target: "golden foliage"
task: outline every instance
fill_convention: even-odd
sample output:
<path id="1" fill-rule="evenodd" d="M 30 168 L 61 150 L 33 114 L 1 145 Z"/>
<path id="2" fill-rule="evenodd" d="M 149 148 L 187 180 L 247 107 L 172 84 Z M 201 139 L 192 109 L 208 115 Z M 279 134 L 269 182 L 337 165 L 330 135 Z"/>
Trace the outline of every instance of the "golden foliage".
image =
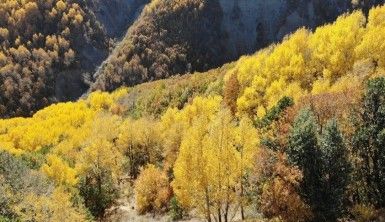
<path id="1" fill-rule="evenodd" d="M 160 212 L 164 211 L 167 207 L 171 196 L 171 188 L 166 173 L 162 171 L 153 165 L 149 163 L 145 168 L 141 170 L 140 174 L 135 183 L 135 189 L 134 187 L 136 201 L 136 205 L 137 211 L 141 214 L 152 211 L 156 212 Z"/>
<path id="2" fill-rule="evenodd" d="M 84 3 L 81 8 L 77 1 L 61 0 L 42 1 L 38 0 L 31 0 L 27 1 L 1 1 L 0 6 L 0 85 L 1 89 L 0 94 L 1 99 L 0 116 L 4 117 L 19 116 L 29 116 L 38 109 L 47 105 L 53 101 L 55 79 L 58 71 L 62 71 L 77 66 L 74 62 L 77 58 L 80 64 L 84 64 L 83 56 L 78 53 L 84 46 L 91 47 L 95 45 L 103 50 L 107 50 L 106 37 L 90 11 Z M 88 39 L 94 38 L 93 43 Z"/>
<path id="3" fill-rule="evenodd" d="M 286 38 L 279 44 L 259 52 L 254 55 L 241 58 L 233 69 L 229 70 L 227 76 L 236 74 L 241 85 L 241 92 L 237 102 L 238 111 L 253 116 L 261 117 L 280 99 L 285 96 L 291 97 L 296 101 L 309 93 L 316 94 L 328 92 L 338 92 L 345 91 L 358 86 L 365 79 L 383 72 L 384 67 L 383 54 L 384 42 L 378 34 L 383 32 L 384 24 L 382 20 L 385 6 L 373 8 L 370 12 L 367 24 L 364 15 L 359 11 L 341 16 L 333 23 L 317 28 L 314 33 L 301 29 Z M 360 70 L 367 64 L 373 64 L 373 68 L 369 70 Z"/>
<path id="4" fill-rule="evenodd" d="M 194 209 L 208 219 L 226 214 L 250 203 L 245 191 L 252 177 L 261 178 L 262 191 L 260 198 L 262 210 L 266 217 L 290 221 L 303 221 L 310 217 L 309 209 L 296 192 L 302 176 L 297 168 L 289 166 L 284 156 L 278 156 L 278 160 L 270 161 L 266 149 L 260 149 L 260 137 L 275 138 L 278 146 L 284 147 L 290 126 L 298 109 L 310 104 L 321 126 L 333 116 L 341 120 L 344 133 L 352 133 L 352 127 L 348 123 L 348 110 L 357 104 L 362 82 L 372 76 L 383 75 L 383 43 L 375 38 L 377 33 L 383 33 L 383 21 L 384 7 L 379 7 L 370 11 L 367 25 L 361 12 L 342 16 L 334 23 L 317 29 L 314 34 L 302 28 L 279 44 L 261 51 L 252 56 L 243 57 L 236 63 L 211 72 L 207 79 L 201 81 L 203 74 L 146 84 L 129 89 L 123 88 L 111 93 L 97 91 L 76 102 L 60 103 L 48 107 L 38 112 L 32 118 L 19 118 L 0 120 L 0 148 L 15 155 L 40 154 L 44 158 L 40 171 L 57 184 L 53 194 L 45 196 L 29 195 L 20 207 L 20 214 L 27 220 L 60 221 L 65 212 L 74 222 L 85 219 L 72 207 L 71 195 L 59 189 L 78 187 L 80 177 L 89 179 L 91 173 L 100 179 L 111 177 L 114 187 L 125 173 L 134 179 L 139 175 L 135 185 L 138 209 L 142 213 L 149 211 L 164 211 L 171 195 L 169 180 L 173 179 L 172 188 L 179 203 L 186 209 Z M 67 53 L 67 61 L 72 61 L 71 43 L 66 36 L 69 30 L 63 29 L 63 36 L 34 34 L 31 40 L 43 42 L 50 50 L 35 48 L 31 50 L 23 43 L 22 38 L 17 38 L 7 52 L 0 52 L 1 69 L 13 70 L 8 66 L 10 54 L 15 61 L 25 63 L 33 56 L 49 63 L 54 62 L 61 56 L 57 49 Z M 281 118 L 265 129 L 257 129 L 254 124 L 255 117 L 263 118 L 283 96 L 290 96 L 297 102 L 295 106 L 286 110 Z M 77 23 L 86 21 L 77 14 L 80 6 L 72 5 L 72 9 L 60 21 L 67 24 L 72 19 Z M 71 7 L 55 1 L 51 1 L 55 8 L 48 12 L 54 15 Z M 31 3 L 22 10 L 15 10 L 15 18 L 20 19 L 25 15 L 25 10 L 35 11 L 36 7 Z M 15 90 L 12 78 L 6 78 L 4 83 L 7 95 Z M 10 32 L 0 28 L 0 38 L 5 38 Z M 25 66 L 21 71 L 26 74 L 34 71 Z M 58 211 L 58 205 L 67 206 L 67 211 Z M 39 66 L 39 70 L 44 73 L 46 66 Z M 90 181 L 91 188 L 97 183 Z M 222 72 L 228 72 L 224 78 Z M 367 214 L 363 208 L 361 214 Z M 162 170 L 154 166 L 162 166 Z"/>
<path id="5" fill-rule="evenodd" d="M 55 155 L 49 155 L 45 158 L 47 158 L 47 164 L 44 164 L 41 168 L 42 171 L 58 185 L 71 186 L 75 186 L 77 183 L 76 171 L 72 168 L 59 157 Z"/>
<path id="6" fill-rule="evenodd" d="M 22 202 L 15 207 L 15 211 L 19 214 L 22 221 L 52 222 L 62 221 L 64 222 L 83 221 L 87 221 L 84 214 L 78 206 L 74 206 L 71 201 L 71 196 L 59 188 L 55 188 L 52 194 L 48 195 L 42 195 L 40 196 L 33 193 L 28 194 L 24 197 Z"/>
<path id="7" fill-rule="evenodd" d="M 174 167 L 174 174 L 175 178 L 172 185 L 176 196 L 181 205 L 188 209 L 195 208 L 208 219 L 220 209 L 226 209 L 220 215 L 227 215 L 237 203 L 242 202 L 242 197 L 240 194 L 240 190 L 242 178 L 250 168 L 253 156 L 257 149 L 257 142 L 252 139 L 257 137 L 253 129 L 244 135 L 236 133 L 252 128 L 251 125 L 246 119 L 242 121 L 238 132 L 229 110 L 218 110 L 221 101 L 215 98 L 210 98 L 203 100 L 198 97 L 191 106 L 188 106 L 180 112 L 188 116 L 186 117 L 194 116 L 194 119 L 188 119 L 184 133 L 183 133 L 179 152 Z M 253 136 L 248 142 L 243 136 Z M 225 206 L 230 206 L 230 208 L 221 208 Z"/>
<path id="8" fill-rule="evenodd" d="M 306 205 L 297 191 L 299 188 L 300 183 L 302 179 L 302 173 L 298 168 L 289 166 L 286 157 L 282 154 L 278 154 L 278 159 L 274 166 L 272 180 L 264 184 L 263 191 L 261 197 L 261 209 L 265 216 L 269 218 L 277 218 L 287 222 L 308 221 L 311 217 L 311 212 L 310 207 Z"/>

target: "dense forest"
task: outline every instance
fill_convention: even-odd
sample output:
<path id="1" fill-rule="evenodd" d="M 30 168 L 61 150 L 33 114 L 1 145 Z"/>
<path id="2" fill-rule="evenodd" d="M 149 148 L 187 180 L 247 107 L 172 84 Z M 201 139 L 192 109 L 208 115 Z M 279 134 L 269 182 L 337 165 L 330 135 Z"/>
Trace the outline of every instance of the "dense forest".
<path id="1" fill-rule="evenodd" d="M 29 117 L 39 110 L 53 103 L 70 101 L 74 101 L 92 91 L 101 90 L 110 92 L 122 86 L 130 87 L 141 83 L 188 73 L 204 72 L 222 65 L 226 62 L 237 60 L 240 56 L 251 53 L 274 42 L 281 41 L 284 36 L 303 26 L 312 30 L 318 26 L 335 20 L 337 16 L 355 9 L 362 9 L 366 16 L 370 7 L 381 4 L 384 0 L 327 0 L 323 1 L 313 0 L 297 0 L 293 1 L 279 0 L 264 1 L 246 0 L 242 1 L 228 0 L 168 0 L 164 1 L 134 0 L 51 0 L 47 1 L 37 0 L 0 0 L 0 117 L 5 118 L 22 116 Z"/>
<path id="2" fill-rule="evenodd" d="M 108 62 L 99 75 L 93 92 L 76 101 L 50 105 L 29 117 L 19 117 L 0 120 L 0 221 L 116 221 L 108 217 L 123 198 L 134 199 L 137 215 L 167 216 L 171 221 L 194 218 L 211 222 L 244 221 L 383 221 L 385 213 L 385 6 L 374 7 L 366 13 L 358 10 L 342 15 L 334 23 L 322 25 L 313 31 L 302 28 L 287 36 L 280 42 L 210 71 L 183 75 L 114 90 L 122 79 L 139 83 L 142 76 L 151 81 L 153 74 L 163 78 L 176 74 L 190 65 L 186 61 L 194 61 L 195 70 L 221 63 L 221 56 L 211 60 L 211 56 L 220 55 L 221 47 L 211 48 L 211 43 L 221 31 L 214 28 L 205 30 L 198 28 L 214 26 L 220 13 L 212 11 L 216 1 L 193 0 L 169 1 L 153 1 L 144 10 L 141 21 L 150 20 L 166 26 L 173 37 L 162 39 L 163 31 L 141 22 L 134 23 L 131 37 L 109 60 L 125 66 L 110 66 Z M 2 75 L 1 110 L 5 115 L 22 114 L 32 104 L 37 109 L 45 104 L 36 104 L 32 92 L 49 97 L 49 83 L 55 70 L 73 66 L 76 47 L 88 41 L 87 36 L 103 31 L 84 11 L 80 3 L 59 1 L 4 1 L 9 10 L 0 12 L 0 26 L 11 27 L 1 29 L 2 44 L 0 58 L 1 69 L 17 70 Z M 47 24 L 47 33 L 34 34 L 36 24 Z M 153 45 L 147 45 L 146 36 L 138 34 L 145 31 L 158 41 Z M 178 19 L 172 19 L 166 10 L 179 11 Z M 32 89 L 22 82 L 37 81 Z M 33 22 L 45 18 L 53 22 Z M 153 13 L 161 16 L 154 20 Z M 165 56 L 155 57 L 160 52 Z"/>
<path id="3" fill-rule="evenodd" d="M 38 0 L 30 1 L 15 1 L 1 0 L 0 5 L 0 84 L 1 88 L 0 95 L 0 116 L 7 117 L 12 116 L 29 115 L 35 111 L 55 101 L 55 86 L 58 75 L 64 75 L 64 78 L 81 78 L 81 74 L 67 72 L 78 72 L 80 66 L 85 70 L 90 70 L 94 66 L 88 57 L 82 52 L 85 50 L 97 52 L 101 58 L 106 56 L 108 49 L 108 41 L 102 29 L 92 13 L 88 10 L 83 1 L 66 1 L 58 0 L 42 1 Z M 79 96 L 74 92 L 66 91 L 67 97 L 72 98 Z M 86 87 L 81 84 L 77 87 Z"/>
<path id="4" fill-rule="evenodd" d="M 223 47 L 220 43 L 221 39 L 221 33 L 220 24 L 222 16 L 218 0 L 190 0 L 168 1 L 154 0 L 145 8 L 143 13 L 139 19 L 129 30 L 126 37 L 116 49 L 98 73 L 96 73 L 96 81 L 91 88 L 107 91 L 113 90 L 125 83 L 130 86 L 151 80 L 165 78 L 173 75 L 196 71 L 204 71 L 210 68 L 218 66 L 226 61 L 224 57 Z"/>

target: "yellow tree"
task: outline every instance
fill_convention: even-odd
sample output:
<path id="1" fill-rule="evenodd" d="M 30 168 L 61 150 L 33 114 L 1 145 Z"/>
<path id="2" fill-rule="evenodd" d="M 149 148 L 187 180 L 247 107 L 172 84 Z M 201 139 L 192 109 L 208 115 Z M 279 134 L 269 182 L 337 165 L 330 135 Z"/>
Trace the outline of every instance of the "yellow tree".
<path id="1" fill-rule="evenodd" d="M 208 221 L 211 221 L 211 217 L 213 200 L 213 196 L 210 190 L 209 181 L 210 176 L 205 169 L 208 161 L 203 154 L 203 140 L 206 133 L 206 125 L 202 117 L 199 121 L 195 121 L 192 127 L 187 130 L 186 134 L 183 138 L 177 159 L 174 166 L 174 176 L 175 178 L 172 185 L 174 192 L 182 206 L 188 209 L 194 207 L 205 216 Z"/>
<path id="2" fill-rule="evenodd" d="M 19 216 L 21 221 L 51 222 L 58 222 L 56 221 L 69 222 L 76 221 L 80 222 L 84 221 L 88 221 L 85 216 L 86 215 L 84 207 L 79 206 L 75 206 L 71 201 L 71 195 L 65 192 L 59 188 L 55 188 L 52 193 L 48 194 L 37 195 L 36 193 L 28 193 L 24 196 L 23 200 L 14 207 Z"/>
<path id="3" fill-rule="evenodd" d="M 241 214 L 242 220 L 245 219 L 244 207 L 247 203 L 247 199 L 245 196 L 245 189 L 247 189 L 247 177 L 253 169 L 255 159 L 259 144 L 259 140 L 258 133 L 254 126 L 252 122 L 247 116 L 241 118 L 239 125 L 236 129 L 236 147 L 240 155 L 240 162 L 239 195 L 239 202 L 241 210 Z"/>
<path id="4" fill-rule="evenodd" d="M 288 37 L 279 45 L 272 47 L 270 54 L 259 53 L 254 56 L 260 57 L 253 60 L 258 61 L 258 70 L 239 69 L 243 72 L 254 74 L 252 82 L 244 90 L 237 102 L 238 108 L 241 113 L 247 113 L 252 115 L 257 113 L 259 118 L 265 114 L 266 110 L 270 108 L 274 105 L 284 96 L 289 96 L 298 99 L 302 94 L 303 86 L 312 81 L 312 76 L 308 75 L 309 71 L 307 67 L 309 60 L 309 48 L 307 43 L 310 35 L 306 29 L 300 29 L 292 35 Z M 239 60 L 239 66 L 247 65 L 247 60 Z"/>
<path id="5" fill-rule="evenodd" d="M 384 35 L 378 33 L 385 33 L 385 5 L 380 7 L 376 7 L 370 10 L 368 18 L 368 22 L 361 43 L 356 47 L 355 51 L 357 55 L 358 59 L 370 59 L 377 65 L 384 67 L 385 65 L 385 42 Z"/>
<path id="6" fill-rule="evenodd" d="M 159 130 L 161 135 L 162 141 L 162 145 L 164 149 L 165 167 L 168 170 L 173 167 L 174 163 L 176 160 L 183 137 L 187 133 L 186 130 L 191 127 L 195 119 L 200 117 L 205 116 L 207 122 L 219 111 L 222 98 L 218 96 L 214 97 L 204 98 L 198 96 L 193 100 L 192 104 L 188 105 L 182 110 L 177 110 L 176 108 L 172 108 L 168 109 L 161 119 L 159 126 Z"/>
<path id="7" fill-rule="evenodd" d="M 227 221 L 230 217 L 230 213 L 236 202 L 237 198 L 236 186 L 239 184 L 241 155 L 236 148 L 235 124 L 234 124 L 230 110 L 221 110 L 214 118 L 209 119 L 204 115 L 200 116 L 193 121 L 192 127 L 188 129 L 182 141 L 179 154 L 174 167 L 175 180 L 173 182 L 174 191 L 178 199 L 183 206 L 187 208 L 197 208 L 206 218 L 209 222 L 213 218 L 219 221 Z"/>
<path id="8" fill-rule="evenodd" d="M 156 212 L 161 212 L 166 209 L 170 199 L 171 195 L 171 191 L 170 187 L 169 180 L 166 173 L 153 165 L 149 164 L 141 171 L 139 176 L 135 182 L 135 187 L 134 187 L 136 202 L 137 211 L 140 213 L 144 213 L 153 211 Z"/>
<path id="9" fill-rule="evenodd" d="M 363 30 L 364 32 L 363 26 L 365 23 L 365 17 L 362 12 L 357 11 L 349 15 L 344 15 L 338 18 L 335 23 L 318 28 L 311 37 L 309 42 L 309 46 L 311 49 L 311 67 L 315 73 L 320 73 L 323 78 L 330 80 L 330 82 L 334 82 L 338 78 L 347 73 L 352 68 L 355 57 L 355 53 L 354 49 L 358 45 L 362 38 Z"/>
<path id="10" fill-rule="evenodd" d="M 208 98 L 196 97 L 192 104 L 185 107 L 180 113 L 180 120 L 186 124 L 186 128 L 183 134 L 178 156 L 173 169 L 175 178 L 173 185 L 174 192 L 182 206 L 189 208 L 196 207 L 210 222 L 213 200 L 213 196 L 209 189 L 209 179 L 210 175 L 206 172 L 205 168 L 208 160 L 203 155 L 203 140 L 207 132 L 207 126 L 220 108 L 221 98 L 219 97 L 212 97 Z M 172 111 L 168 111 L 170 114 Z"/>
<path id="11" fill-rule="evenodd" d="M 187 125 L 182 119 L 182 114 L 177 109 L 173 108 L 167 110 L 165 114 L 161 118 L 161 120 L 159 125 L 159 129 L 162 137 L 162 143 L 164 151 L 163 155 L 165 159 L 165 166 L 164 166 L 167 171 L 172 169 L 177 158 L 184 133 Z"/>
<path id="12" fill-rule="evenodd" d="M 71 187 L 76 185 L 78 181 L 77 177 L 76 176 L 76 170 L 72 168 L 64 161 L 59 157 L 55 155 L 49 155 L 45 158 L 47 159 L 47 163 L 42 166 L 41 170 L 51 179 L 58 185 L 62 185 Z"/>
<path id="13" fill-rule="evenodd" d="M 128 168 L 130 176 L 136 178 L 139 173 L 140 167 L 144 166 L 148 163 L 155 163 L 161 160 L 162 156 L 162 146 L 160 145 L 161 137 L 157 127 L 158 123 L 150 119 L 142 118 L 138 120 L 126 119 L 121 125 L 119 129 L 119 135 L 117 141 L 117 145 L 121 151 L 128 159 Z"/>
<path id="14" fill-rule="evenodd" d="M 106 114 L 101 114 L 95 120 L 92 126 L 92 132 L 89 137 L 84 143 L 82 151 L 80 153 L 77 165 L 78 172 L 80 173 L 80 193 L 84 198 L 86 207 L 89 208 L 93 215 L 99 217 L 103 215 L 106 208 L 110 206 L 117 197 L 117 189 L 118 179 L 122 174 L 122 166 L 124 162 L 123 156 L 115 145 L 114 142 L 118 136 L 118 130 L 120 118 Z"/>

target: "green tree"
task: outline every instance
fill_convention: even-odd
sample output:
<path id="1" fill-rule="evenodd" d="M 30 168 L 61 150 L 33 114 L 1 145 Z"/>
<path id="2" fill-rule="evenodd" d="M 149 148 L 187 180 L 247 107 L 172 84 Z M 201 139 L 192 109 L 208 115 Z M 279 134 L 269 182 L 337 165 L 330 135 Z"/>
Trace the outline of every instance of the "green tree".
<path id="1" fill-rule="evenodd" d="M 80 181 L 79 186 L 80 194 L 84 199 L 85 206 L 88 208 L 95 217 L 99 217 L 103 216 L 106 209 L 112 205 L 118 196 L 118 179 L 123 173 L 124 156 L 115 145 L 114 142 L 118 136 L 118 128 L 121 119 L 111 115 L 101 114 L 93 121 L 92 128 L 92 132 L 85 142 L 82 150 L 79 155 L 79 160 L 76 166 L 80 175 Z"/>
<path id="2" fill-rule="evenodd" d="M 312 208 L 315 220 L 318 220 L 318 216 L 320 216 L 320 200 L 322 200 L 322 163 L 321 154 L 317 139 L 317 127 L 314 115 L 310 108 L 302 109 L 294 122 L 293 127 L 289 135 L 289 142 L 287 152 L 289 162 L 297 166 L 303 173 L 303 179 L 301 185 L 301 195 L 310 206 Z"/>
<path id="3" fill-rule="evenodd" d="M 359 182 L 358 187 L 358 201 L 373 204 L 377 207 L 385 207 L 385 78 L 381 77 L 369 81 L 362 102 L 362 110 L 358 117 L 360 125 L 357 128 L 353 137 L 353 150 L 357 160 L 355 164 L 355 174 L 356 178 Z"/>
<path id="4" fill-rule="evenodd" d="M 327 221 L 335 221 L 342 214 L 344 197 L 349 181 L 350 171 L 351 167 L 348 158 L 348 152 L 345 145 L 343 137 L 340 131 L 336 120 L 330 120 L 327 124 L 320 141 L 323 160 L 324 190 L 323 198 L 324 202 L 323 215 Z"/>
<path id="5" fill-rule="evenodd" d="M 283 98 L 278 101 L 277 105 L 273 106 L 266 114 L 262 119 L 258 120 L 257 125 L 259 127 L 264 127 L 268 126 L 274 121 L 278 120 L 281 114 L 288 108 L 294 105 L 294 101 L 291 97 L 285 96 Z"/>

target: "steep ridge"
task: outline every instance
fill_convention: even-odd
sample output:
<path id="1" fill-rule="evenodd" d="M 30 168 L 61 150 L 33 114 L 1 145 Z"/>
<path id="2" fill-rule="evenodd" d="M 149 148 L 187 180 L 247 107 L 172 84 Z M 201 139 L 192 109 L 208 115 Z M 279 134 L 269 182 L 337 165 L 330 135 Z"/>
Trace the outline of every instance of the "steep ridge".
<path id="1" fill-rule="evenodd" d="M 177 1 L 169 0 L 163 1 L 155 0 L 145 7 L 142 14 L 129 30 L 125 38 L 118 45 L 107 60 L 100 69 L 94 76 L 96 80 L 92 87 L 93 91 L 98 89 L 110 91 L 124 84 L 133 85 L 147 81 L 164 78 L 180 73 L 202 71 L 218 66 L 228 59 L 223 52 L 223 45 L 221 41 L 222 32 L 220 26 L 222 19 L 222 12 L 218 0 L 181 0 Z"/>
<path id="2" fill-rule="evenodd" d="M 89 74 L 94 72 L 96 67 L 107 57 L 111 43 L 111 38 L 120 38 L 139 13 L 148 0 L 115 0 L 107 1 L 91 0 L 13 1 L 1 0 L 0 6 L 0 117 L 25 116 L 31 115 L 37 110 L 54 102 L 76 100 L 88 89 L 89 81 Z"/>
<path id="3" fill-rule="evenodd" d="M 0 37 L 1 41 L 0 62 L 0 117 L 30 116 L 37 110 L 54 102 L 76 100 L 92 85 L 91 90 L 100 89 L 110 91 L 124 85 L 130 86 L 140 83 L 165 78 L 169 76 L 197 71 L 205 71 L 236 59 L 241 55 L 248 54 L 270 43 L 281 40 L 285 35 L 302 26 L 313 28 L 318 25 L 335 19 L 337 15 L 355 8 L 363 8 L 366 12 L 370 6 L 384 2 L 380 0 L 355 1 L 355 6 L 348 0 L 295 0 L 290 1 L 278 0 L 265 1 L 257 0 L 178 0 L 152 1 L 145 11 L 141 10 L 150 0 L 113 0 L 109 1 L 95 0 L 54 0 L 43 3 L 36 0 L 18 3 L 2 0 L 0 4 Z M 123 40 L 115 45 L 115 49 L 107 59 L 109 48 L 113 47 L 111 39 L 120 39 L 134 21 L 136 21 Z M 54 41 L 47 44 L 47 37 Z M 34 23 L 45 24 L 39 27 Z"/>
<path id="4" fill-rule="evenodd" d="M 78 0 L 28 1 L 2 1 L 0 3 L 0 58 L 0 116 L 4 117 L 29 115 L 38 109 L 58 100 L 65 100 L 74 99 L 78 96 L 80 91 L 86 87 L 81 81 L 82 72 L 91 71 L 95 63 L 102 61 L 108 52 L 108 39 L 103 30 L 83 1 Z"/>
<path id="5" fill-rule="evenodd" d="M 129 31 L 126 36 L 94 75 L 96 81 L 92 87 L 93 91 L 98 89 L 110 91 L 122 85 L 131 86 L 139 83 L 167 77 L 172 75 L 198 71 L 205 71 L 226 62 L 234 60 L 245 54 L 249 54 L 272 43 L 279 41 L 286 35 L 303 26 L 312 29 L 319 25 L 335 20 L 337 16 L 357 8 L 366 9 L 385 1 L 356 1 L 354 5 L 350 0 L 294 0 L 290 1 L 282 0 L 232 0 L 196 1 L 202 5 L 194 4 L 194 0 L 186 1 L 153 1 L 143 13 Z M 197 12 L 194 19 L 203 21 L 208 20 L 210 24 L 192 23 L 186 11 L 193 10 Z M 201 35 L 198 46 L 191 41 L 197 32 Z M 169 6 L 174 4 L 181 6 L 176 10 Z M 179 53 L 179 55 L 171 55 L 170 51 Z M 159 40 L 163 44 L 157 44 Z M 205 10 L 211 14 L 204 13 Z"/>

